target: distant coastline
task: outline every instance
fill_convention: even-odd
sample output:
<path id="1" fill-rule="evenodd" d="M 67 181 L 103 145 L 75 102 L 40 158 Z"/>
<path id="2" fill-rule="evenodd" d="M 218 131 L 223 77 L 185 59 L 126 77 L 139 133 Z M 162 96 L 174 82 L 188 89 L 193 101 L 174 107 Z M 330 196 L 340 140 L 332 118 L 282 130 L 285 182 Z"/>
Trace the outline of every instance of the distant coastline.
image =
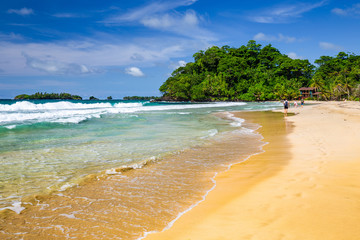
<path id="1" fill-rule="evenodd" d="M 18 95 L 13 99 L 18 100 L 30 100 L 47 99 L 55 99 L 74 100 L 82 100 L 82 97 L 77 95 L 72 95 L 68 93 L 47 93 L 37 92 L 37 93 L 30 95 L 24 94 Z"/>

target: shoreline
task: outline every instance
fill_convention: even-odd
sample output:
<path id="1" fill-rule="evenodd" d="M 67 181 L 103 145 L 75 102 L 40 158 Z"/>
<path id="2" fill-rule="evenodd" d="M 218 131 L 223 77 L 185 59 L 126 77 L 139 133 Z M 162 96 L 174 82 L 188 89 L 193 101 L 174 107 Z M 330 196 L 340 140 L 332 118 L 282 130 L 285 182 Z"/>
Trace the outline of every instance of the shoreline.
<path id="1" fill-rule="evenodd" d="M 150 234 L 145 239 L 264 239 L 356 239 L 360 234 L 360 229 L 357 224 L 360 220 L 360 178 L 357 174 L 360 170 L 360 151 L 357 146 L 360 139 L 356 132 L 360 131 L 360 105 L 356 102 L 317 102 L 313 105 L 306 105 L 302 108 L 290 108 L 289 112 L 297 115 L 285 117 L 285 127 L 290 129 L 283 139 L 272 139 L 268 145 L 264 146 L 265 152 L 252 157 L 247 161 L 239 164 L 233 165 L 229 171 L 219 174 L 216 178 L 217 186 L 208 196 L 205 201 L 184 215 L 168 230 L 158 233 Z M 265 126 L 258 131 L 264 136 L 264 141 L 279 134 L 275 132 L 272 136 L 264 134 Z M 265 163 L 273 163 L 276 169 L 273 175 Z M 257 170 L 251 167 L 252 163 L 259 163 Z M 276 165 L 276 161 L 284 162 Z M 252 119 L 244 117 L 247 121 Z"/>
<path id="2" fill-rule="evenodd" d="M 39 239 L 58 238 L 65 234 L 69 237 L 79 238 L 96 239 L 96 235 L 92 238 L 89 234 L 98 234 L 103 237 L 109 238 L 132 239 L 141 239 L 145 232 L 161 231 L 182 215 L 198 205 L 214 187 L 214 175 L 227 169 L 234 163 L 243 161 L 250 155 L 261 150 L 261 135 L 251 132 L 259 126 L 255 124 L 245 124 L 239 128 L 238 123 L 231 116 L 227 116 L 231 122 L 225 124 L 235 123 L 236 130 L 225 132 L 216 138 L 205 143 L 165 157 L 159 161 L 154 161 L 142 168 L 138 168 L 134 171 L 126 171 L 121 174 L 108 175 L 100 178 L 93 176 L 84 184 L 70 188 L 63 192 L 49 196 L 35 196 L 29 207 L 17 214 L 8 209 L 0 219 L 0 236 L 7 238 L 14 235 L 28 239 Z M 239 141 L 239 136 L 244 137 L 243 141 Z M 83 224 L 86 219 L 86 228 Z"/>

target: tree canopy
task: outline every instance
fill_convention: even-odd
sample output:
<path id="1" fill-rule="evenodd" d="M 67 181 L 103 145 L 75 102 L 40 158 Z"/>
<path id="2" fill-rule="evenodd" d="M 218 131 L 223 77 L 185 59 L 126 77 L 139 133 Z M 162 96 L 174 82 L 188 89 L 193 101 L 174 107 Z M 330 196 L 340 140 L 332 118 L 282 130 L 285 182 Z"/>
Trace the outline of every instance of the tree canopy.
<path id="1" fill-rule="evenodd" d="M 318 65 L 317 70 L 312 79 L 310 86 L 315 87 L 321 92 L 321 95 L 324 100 L 340 100 L 344 99 L 355 100 L 359 100 L 360 94 L 360 56 L 353 54 L 347 54 L 343 52 L 339 52 L 336 57 L 322 56 L 314 62 Z"/>
<path id="2" fill-rule="evenodd" d="M 16 96 L 15 99 L 24 99 L 28 100 L 35 99 L 58 99 L 75 100 L 82 100 L 82 97 L 81 97 L 77 95 L 72 95 L 68 93 L 46 93 L 38 92 L 36 93 L 31 95 L 23 94 Z"/>
<path id="3" fill-rule="evenodd" d="M 250 40 L 247 45 L 244 45 L 239 48 L 232 48 L 228 46 L 224 46 L 220 48 L 216 46 L 211 47 L 205 51 L 200 51 L 194 54 L 194 62 L 187 63 L 186 65 L 175 70 L 172 74 L 161 86 L 159 90 L 163 93 L 163 98 L 180 101 L 213 101 L 217 100 L 226 101 L 233 101 L 242 100 L 246 101 L 263 100 L 275 100 L 287 98 L 291 99 L 299 97 L 299 87 L 310 85 L 315 68 L 308 60 L 292 59 L 275 48 L 270 45 L 263 47 L 255 42 L 254 40 Z"/>
<path id="4" fill-rule="evenodd" d="M 193 55 L 194 61 L 176 69 L 168 79 L 161 85 L 160 90 L 165 100 L 189 101 L 213 101 L 217 100 L 228 101 L 236 101 L 241 100 L 245 101 L 264 100 L 295 99 L 300 96 L 299 87 L 315 87 L 321 94 L 321 98 L 325 100 L 340 100 L 344 99 L 355 100 L 360 99 L 360 56 L 339 52 L 335 57 L 327 56 L 322 56 L 315 61 L 316 67 L 307 60 L 292 59 L 270 45 L 263 47 L 251 39 L 247 44 L 237 48 L 232 48 L 228 46 L 219 47 L 215 46 L 209 48 L 205 51 L 199 51 Z"/>
<path id="5" fill-rule="evenodd" d="M 159 97 L 153 96 L 126 96 L 122 98 L 124 99 L 122 100 L 150 100 L 154 99 L 155 100 L 159 100 Z"/>

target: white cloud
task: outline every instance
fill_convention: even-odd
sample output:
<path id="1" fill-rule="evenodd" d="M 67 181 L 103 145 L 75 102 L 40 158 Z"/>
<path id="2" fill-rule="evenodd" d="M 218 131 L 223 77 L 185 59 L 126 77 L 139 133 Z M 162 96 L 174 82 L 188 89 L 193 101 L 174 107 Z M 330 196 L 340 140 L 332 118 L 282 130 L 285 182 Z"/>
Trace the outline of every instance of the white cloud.
<path id="1" fill-rule="evenodd" d="M 284 23 L 288 22 L 292 19 L 301 17 L 302 15 L 303 14 L 312 10 L 323 6 L 327 4 L 328 0 L 323 0 L 323 1 L 316 3 L 311 4 L 309 3 L 299 3 L 291 5 L 286 5 L 274 7 L 270 9 L 268 9 L 256 14 L 252 13 L 246 18 L 251 21 L 261 23 Z"/>
<path id="2" fill-rule="evenodd" d="M 192 5 L 197 0 L 183 0 L 180 1 L 155 2 L 137 9 L 131 10 L 124 14 L 105 19 L 103 22 L 106 24 L 111 25 L 138 24 L 142 25 L 146 27 L 158 30 L 170 32 L 189 37 L 202 40 L 216 40 L 212 33 L 200 26 L 200 23 L 204 22 L 202 17 L 197 14 L 194 10 L 188 10 L 184 12 L 171 11 L 179 7 Z"/>
<path id="3" fill-rule="evenodd" d="M 178 61 L 179 68 L 180 67 L 185 67 L 186 66 L 186 62 L 182 60 Z"/>
<path id="4" fill-rule="evenodd" d="M 34 14 L 34 11 L 31 9 L 27 8 L 23 7 L 25 8 L 17 9 L 10 9 L 9 8 L 8 13 L 12 13 L 17 14 L 23 16 Z"/>
<path id="5" fill-rule="evenodd" d="M 320 48 L 324 49 L 325 50 L 341 51 L 343 50 L 343 47 L 338 45 L 332 44 L 334 43 L 324 42 L 320 42 L 319 44 Z"/>
<path id="6" fill-rule="evenodd" d="M 139 8 L 134 9 L 129 11 L 125 14 L 117 16 L 114 16 L 105 20 L 104 22 L 110 24 L 119 24 L 122 22 L 127 22 L 138 21 L 144 18 L 145 17 L 153 16 L 155 14 L 162 13 L 176 8 L 182 6 L 188 6 L 193 4 L 198 1 L 196 0 L 178 0 L 178 1 L 156 2 L 149 4 Z"/>
<path id="7" fill-rule="evenodd" d="M 201 18 L 196 13 L 196 12 L 192 10 L 188 10 L 184 13 L 171 13 L 160 14 L 152 16 L 141 18 L 140 23 L 147 27 L 164 31 L 172 32 L 189 37 L 194 38 L 209 40 L 214 40 L 213 34 L 206 30 L 200 27 L 199 22 L 200 24 Z"/>
<path id="8" fill-rule="evenodd" d="M 185 61 L 181 60 L 180 61 L 174 62 L 171 63 L 169 67 L 169 68 L 174 70 L 180 67 L 182 67 L 186 66 L 187 63 Z"/>
<path id="9" fill-rule="evenodd" d="M 129 67 L 131 68 L 126 68 L 125 71 L 125 73 L 131 75 L 135 77 L 142 77 L 146 75 L 137 67 Z"/>
<path id="10" fill-rule="evenodd" d="M 256 34 L 253 38 L 255 39 L 253 40 L 260 41 L 277 42 L 284 42 L 288 43 L 295 42 L 297 39 L 294 37 L 292 37 L 286 36 L 282 34 L 278 34 L 277 36 L 273 35 L 267 35 L 263 33 L 259 32 L 261 33 Z"/>
<path id="11" fill-rule="evenodd" d="M 199 20 L 195 12 L 191 10 L 189 10 L 183 15 L 179 15 L 181 14 L 175 15 L 166 14 L 159 16 L 145 18 L 139 21 L 145 26 L 150 27 L 158 29 L 167 29 L 175 27 L 188 27 L 197 26 L 199 22 Z"/>
<path id="12" fill-rule="evenodd" d="M 72 74 L 70 75 L 86 74 L 94 72 L 96 72 L 92 69 L 90 69 L 84 65 L 80 64 L 72 63 L 66 63 L 51 59 L 46 59 L 46 60 L 33 57 L 30 56 L 23 52 L 23 56 L 26 58 L 26 62 L 27 66 L 37 70 L 46 72 L 52 74 Z"/>
<path id="13" fill-rule="evenodd" d="M 332 9 L 332 13 L 337 14 L 335 15 L 350 16 L 360 16 L 360 3 L 356 4 L 355 3 L 352 7 L 343 9 L 339 8 L 336 8 Z"/>
<path id="14" fill-rule="evenodd" d="M 303 59 L 303 57 L 299 56 L 294 52 L 291 52 L 287 54 L 291 59 Z"/>
<path id="15" fill-rule="evenodd" d="M 5 41 L 0 39 L 0 51 L 3 57 L 0 60 L 0 76 L 31 76 L 65 74 L 83 74 L 87 73 L 86 68 L 91 73 L 103 72 L 115 68 L 123 68 L 127 66 L 148 67 L 160 64 L 169 64 L 172 58 L 179 58 L 187 56 L 200 49 L 206 49 L 211 45 L 207 42 L 196 39 L 174 37 L 158 36 L 151 38 L 139 38 L 131 40 L 127 39 L 121 40 L 102 35 L 103 40 L 86 39 L 82 40 L 65 41 L 61 41 L 49 43 L 20 43 Z"/>

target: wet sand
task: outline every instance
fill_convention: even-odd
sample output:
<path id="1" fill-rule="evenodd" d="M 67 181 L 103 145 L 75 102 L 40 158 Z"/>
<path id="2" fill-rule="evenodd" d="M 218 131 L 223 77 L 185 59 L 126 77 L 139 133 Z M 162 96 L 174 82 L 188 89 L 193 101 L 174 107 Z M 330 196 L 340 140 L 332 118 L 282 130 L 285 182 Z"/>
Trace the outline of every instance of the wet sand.
<path id="1" fill-rule="evenodd" d="M 79 185 L 61 192 L 50 194 L 31 196 L 23 200 L 22 207 L 27 207 L 19 214 L 9 209 L 0 211 L 0 239 L 22 239 L 26 240 L 51 239 L 140 239 L 146 232 L 161 231 L 182 213 L 187 211 L 203 200 L 205 196 L 214 186 L 213 179 L 216 173 L 226 171 L 230 164 L 242 162 L 252 154 L 261 152 L 261 136 L 249 129 L 258 129 L 259 125 L 243 123 L 250 128 L 237 127 L 229 132 L 225 132 L 203 144 L 175 153 L 167 155 L 160 159 L 151 161 L 142 168 L 117 172 L 118 174 L 107 174 L 91 175 Z M 226 118 L 226 114 L 218 113 Z"/>
<path id="2" fill-rule="evenodd" d="M 184 239 L 188 240 L 207 239 L 250 239 L 254 240 L 275 239 L 336 239 L 359 240 L 360 232 L 360 146 L 360 104 L 356 102 L 324 102 L 319 104 L 307 105 L 302 108 L 290 108 L 289 111 L 297 114 L 286 117 L 281 126 L 254 113 L 248 113 L 239 115 L 250 121 L 258 122 L 263 126 L 259 131 L 264 137 L 264 141 L 270 142 L 264 148 L 265 152 L 252 157 L 245 162 L 232 166 L 230 170 L 216 176 L 216 188 L 207 196 L 206 200 L 184 215 L 169 229 L 160 233 L 151 234 L 145 239 Z"/>

